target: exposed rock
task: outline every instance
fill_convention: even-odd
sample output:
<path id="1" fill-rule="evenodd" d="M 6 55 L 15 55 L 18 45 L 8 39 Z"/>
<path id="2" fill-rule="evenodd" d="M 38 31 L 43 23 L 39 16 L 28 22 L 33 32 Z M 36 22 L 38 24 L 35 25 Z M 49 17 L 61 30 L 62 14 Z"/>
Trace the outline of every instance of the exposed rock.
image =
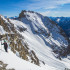
<path id="1" fill-rule="evenodd" d="M 27 11 L 26 10 L 22 10 L 20 14 L 19 13 L 19 18 L 25 17 L 25 14 L 23 14 Z"/>
<path id="2" fill-rule="evenodd" d="M 12 68 L 10 69 L 5 68 L 7 67 L 7 64 L 6 64 L 1 61 L 0 62 L 0 70 L 16 70 Z"/>

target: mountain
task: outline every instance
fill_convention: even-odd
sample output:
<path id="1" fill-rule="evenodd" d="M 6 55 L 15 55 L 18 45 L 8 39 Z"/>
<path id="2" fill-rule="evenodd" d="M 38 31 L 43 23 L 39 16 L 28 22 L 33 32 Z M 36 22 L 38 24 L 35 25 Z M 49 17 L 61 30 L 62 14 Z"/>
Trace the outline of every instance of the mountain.
<path id="1" fill-rule="evenodd" d="M 14 55 L 16 54 L 16 56 L 18 56 L 18 57 L 13 56 L 13 54 L 11 54 L 11 56 L 15 57 L 13 60 L 15 60 L 15 58 L 17 58 L 17 60 L 20 58 L 22 58 L 20 59 L 20 62 L 19 61 L 16 61 L 20 63 L 20 65 L 22 64 L 23 67 L 26 65 L 23 65 L 24 64 L 24 62 L 27 64 L 28 67 L 28 65 L 27 62 L 24 61 L 25 60 L 31 62 L 31 63 L 38 65 L 39 68 L 41 66 L 42 67 L 43 66 L 45 68 L 47 65 L 49 68 L 52 68 L 53 67 L 54 69 L 53 70 L 64 70 L 65 68 L 70 68 L 70 62 L 69 62 L 70 60 L 69 59 L 70 59 L 69 54 L 70 53 L 70 50 L 69 49 L 70 49 L 70 47 L 69 47 L 69 41 L 68 38 L 62 29 L 54 22 L 50 19 L 48 17 L 45 17 L 40 14 L 32 11 L 23 11 L 20 13 L 18 18 L 15 18 L 15 19 L 4 18 L 6 17 L 0 16 L 0 38 L 2 40 L 2 43 L 4 39 L 7 41 L 9 48 L 11 50 L 11 52 L 13 52 L 14 53 Z M 1 51 L 3 54 L 2 54 L 3 56 L 1 57 L 2 59 L 0 59 L 1 61 L 3 61 L 4 63 L 7 63 L 9 65 L 11 64 L 11 62 L 7 60 L 6 62 L 5 59 L 3 59 L 4 58 L 4 55 L 5 53 L 4 53 Z M 15 67 L 14 67 L 14 65 L 11 67 L 17 70 L 15 67 L 17 66 L 15 65 Z M 10 54 L 7 54 L 8 55 L 6 58 L 10 57 Z M 19 66 L 20 67 L 18 70 L 23 70 L 23 68 L 21 69 L 21 67 Z M 22 61 L 21 59 L 23 59 L 24 62 L 23 63 L 20 63 Z M 15 64 L 15 62 L 13 62 Z M 33 70 L 32 68 L 31 70 Z M 42 70 L 44 70 L 43 68 Z M 27 69 L 30 70 L 30 69 Z M 51 69 L 48 69 L 51 70 Z M 12 61 L 12 59 L 11 60 Z M 10 64 L 9 63 L 10 62 Z M 19 65 L 17 64 L 17 65 Z M 31 64 L 33 66 L 32 64 Z M 17 67 L 17 68 L 19 68 Z M 10 52 L 9 52 L 10 53 Z M 36 70 L 36 69 L 35 69 Z"/>
<path id="2" fill-rule="evenodd" d="M 70 17 L 49 17 L 54 21 L 64 30 L 68 37 L 70 37 Z"/>

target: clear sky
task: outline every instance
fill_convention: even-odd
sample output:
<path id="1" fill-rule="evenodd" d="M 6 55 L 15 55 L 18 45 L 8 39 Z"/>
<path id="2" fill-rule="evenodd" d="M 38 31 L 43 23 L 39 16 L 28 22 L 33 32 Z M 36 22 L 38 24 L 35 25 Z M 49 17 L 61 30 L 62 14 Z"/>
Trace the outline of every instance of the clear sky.
<path id="1" fill-rule="evenodd" d="M 58 16 L 70 17 L 70 0 L 0 0 L 0 14 L 4 16 L 10 16 L 8 17 L 14 16 L 18 16 L 22 9 L 23 10 L 30 10 L 38 12 L 46 16 L 55 16 L 53 17 Z"/>

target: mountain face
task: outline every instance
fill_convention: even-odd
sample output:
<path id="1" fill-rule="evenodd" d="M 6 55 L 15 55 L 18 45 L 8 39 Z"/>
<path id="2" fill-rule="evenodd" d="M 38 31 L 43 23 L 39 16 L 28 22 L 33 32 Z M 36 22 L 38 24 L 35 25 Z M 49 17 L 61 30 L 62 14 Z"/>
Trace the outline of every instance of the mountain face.
<path id="1" fill-rule="evenodd" d="M 9 47 L 13 52 L 14 53 L 19 57 L 30 62 L 40 66 L 40 65 L 45 64 L 46 64 L 53 67 L 58 68 L 60 68 L 57 70 L 64 70 L 64 69 L 66 66 L 61 62 L 60 61 L 63 58 L 61 57 L 67 56 L 69 49 L 68 51 L 69 47 L 69 42 L 67 37 L 63 30 L 54 22 L 50 19 L 47 17 L 45 17 L 38 13 L 31 11 L 22 11 L 19 15 L 19 17 L 14 19 L 4 18 L 6 17 L 0 16 L 0 39 L 6 39 L 8 43 Z M 60 60 L 56 59 L 59 58 Z"/>
<path id="2" fill-rule="evenodd" d="M 70 37 L 70 17 L 49 17 L 54 21 L 64 30 L 68 37 Z"/>

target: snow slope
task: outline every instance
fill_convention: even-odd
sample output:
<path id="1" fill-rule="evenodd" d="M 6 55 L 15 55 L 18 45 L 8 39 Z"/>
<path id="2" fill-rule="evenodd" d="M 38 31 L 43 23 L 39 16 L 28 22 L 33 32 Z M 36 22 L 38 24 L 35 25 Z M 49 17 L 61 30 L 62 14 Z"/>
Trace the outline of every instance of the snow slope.
<path id="1" fill-rule="evenodd" d="M 48 66 L 49 65 L 44 66 L 44 65 L 41 67 L 33 64 L 22 59 L 18 57 L 9 49 L 8 48 L 8 53 L 5 52 L 3 48 L 4 47 L 0 45 L 0 61 L 2 61 L 7 64 L 8 64 L 7 69 L 12 68 L 14 68 L 16 70 L 48 70 L 46 69 L 51 70 L 58 70 L 56 68 Z M 1 43 L 0 42 L 0 44 L 1 44 Z M 2 48 L 1 49 L 1 47 L 2 47 Z"/>

